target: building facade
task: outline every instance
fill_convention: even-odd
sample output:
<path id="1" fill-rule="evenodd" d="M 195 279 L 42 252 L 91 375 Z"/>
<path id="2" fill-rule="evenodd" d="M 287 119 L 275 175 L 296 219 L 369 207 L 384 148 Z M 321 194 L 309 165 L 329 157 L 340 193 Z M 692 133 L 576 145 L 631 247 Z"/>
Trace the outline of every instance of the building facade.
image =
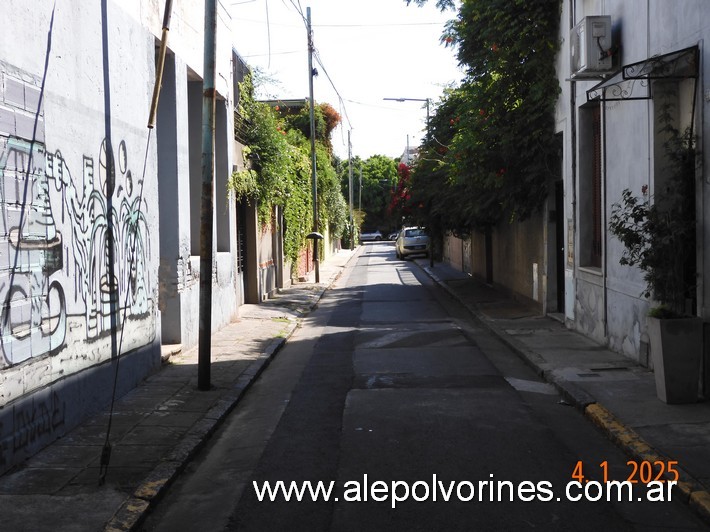
<path id="1" fill-rule="evenodd" d="M 708 220 L 706 204 L 708 200 L 708 125 L 704 118 L 710 99 L 707 78 L 709 59 L 703 43 L 710 37 L 710 29 L 705 22 L 710 16 L 710 4 L 702 0 L 677 1 L 651 0 L 566 0 L 562 2 L 561 47 L 557 68 L 561 90 L 557 113 L 558 134 L 563 138 L 563 218 L 565 317 L 571 327 L 646 365 L 648 359 L 646 315 L 651 303 L 643 294 L 646 286 L 642 270 L 619 264 L 625 248 L 608 230 L 613 205 L 620 202 L 625 188 L 639 198 L 657 200 L 665 193 L 667 161 L 662 130 L 668 119 L 678 131 L 692 130 L 699 155 L 696 173 L 696 208 L 697 226 L 696 293 L 687 306 L 692 313 L 707 319 L 708 289 L 706 285 L 708 238 Z"/>
<path id="2" fill-rule="evenodd" d="M 556 133 L 560 167 L 550 169 L 547 200 L 538 213 L 526 221 L 500 224 L 484 234 L 448 235 L 444 242 L 444 260 L 515 296 L 537 305 L 543 314 L 556 316 L 568 326 L 644 365 L 650 365 L 646 315 L 654 302 L 645 297 L 647 286 L 641 269 L 621 264 L 625 246 L 609 231 L 609 221 L 626 188 L 635 197 L 653 202 L 669 193 L 665 125 L 694 137 L 697 155 L 695 182 L 696 242 L 695 293 L 687 299 L 687 312 L 707 320 L 710 315 L 710 288 L 705 281 L 710 271 L 710 219 L 707 206 L 710 196 L 708 109 L 710 102 L 710 55 L 704 45 L 710 37 L 710 3 L 704 0 L 560 0 L 560 47 L 556 67 L 560 89 L 556 112 Z"/>
<path id="3" fill-rule="evenodd" d="M 147 128 L 155 77 L 164 3 L 157 0 L 70 2 L 8 0 L 0 24 L 0 378 L 0 473 L 43 447 L 110 402 L 112 394 L 120 396 L 161 365 L 161 344 L 175 343 L 187 348 L 197 344 L 200 215 L 203 4 L 175 2 L 169 35 L 169 48 L 155 129 Z M 228 5 L 218 1 L 214 221 L 214 238 L 212 327 L 216 330 L 236 317 L 244 297 L 245 228 L 251 218 L 255 236 L 255 212 L 240 208 L 227 193 L 227 181 L 234 168 L 244 164 L 234 137 L 234 87 L 243 65 L 233 51 Z"/>

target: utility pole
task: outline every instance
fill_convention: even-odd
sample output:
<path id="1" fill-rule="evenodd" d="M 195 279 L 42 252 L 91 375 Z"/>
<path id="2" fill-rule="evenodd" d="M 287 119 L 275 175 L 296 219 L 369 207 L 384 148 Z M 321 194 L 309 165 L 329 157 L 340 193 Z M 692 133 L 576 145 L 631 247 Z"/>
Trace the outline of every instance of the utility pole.
<path id="1" fill-rule="evenodd" d="M 361 205 L 362 201 L 361 202 L 362 192 L 362 162 L 359 169 L 359 188 L 358 192 L 359 192 L 358 210 L 361 211 L 362 209 Z"/>
<path id="2" fill-rule="evenodd" d="M 313 82 L 314 72 L 312 64 L 313 52 L 314 48 L 311 21 L 311 9 L 307 6 L 308 61 L 309 73 L 310 122 L 311 146 L 312 172 L 312 188 L 313 210 L 313 233 L 318 233 L 318 212 L 317 189 L 316 156 L 315 139 L 315 109 Z M 314 248 L 313 256 L 315 271 L 315 282 L 320 283 L 319 266 L 319 238 L 313 238 Z"/>
<path id="3" fill-rule="evenodd" d="M 354 248 L 354 231 L 353 208 L 353 179 L 352 156 L 351 133 L 348 129 L 348 149 L 349 183 L 349 204 L 350 226 L 350 249 L 353 250 Z"/>
<path id="4" fill-rule="evenodd" d="M 198 341 L 198 389 L 204 391 L 211 389 L 211 357 L 212 287 L 213 221 L 214 156 L 215 112 L 216 30 L 216 0 L 205 0 L 204 35 L 203 99 L 202 114 L 202 185 L 201 189 L 200 258 L 199 336 Z"/>

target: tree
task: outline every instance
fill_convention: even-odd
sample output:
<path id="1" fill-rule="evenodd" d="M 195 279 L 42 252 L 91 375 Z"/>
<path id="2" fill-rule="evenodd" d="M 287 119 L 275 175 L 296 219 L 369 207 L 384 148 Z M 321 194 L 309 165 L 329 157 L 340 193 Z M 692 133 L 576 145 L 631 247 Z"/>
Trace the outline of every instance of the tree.
<path id="1" fill-rule="evenodd" d="M 364 162 L 362 169 L 362 209 L 365 214 L 364 226 L 373 229 L 389 230 L 397 226 L 396 222 L 387 211 L 392 192 L 397 182 L 397 162 L 392 158 L 382 155 L 373 155 Z"/>
<path id="2" fill-rule="evenodd" d="M 444 230 L 485 229 L 503 220 L 524 219 L 542 207 L 547 194 L 547 185 L 556 152 L 554 137 L 554 108 L 559 91 L 555 68 L 560 2 L 556 0 L 463 0 L 455 19 L 449 22 L 442 40 L 447 46 L 457 47 L 457 56 L 467 75 L 460 86 L 447 92 L 430 119 L 430 133 L 414 172 L 411 201 L 424 201 L 431 213 L 439 213 L 438 219 Z M 436 4 L 441 8 L 451 7 L 452 2 L 439 0 Z M 410 0 L 421 6 L 427 0 Z"/>

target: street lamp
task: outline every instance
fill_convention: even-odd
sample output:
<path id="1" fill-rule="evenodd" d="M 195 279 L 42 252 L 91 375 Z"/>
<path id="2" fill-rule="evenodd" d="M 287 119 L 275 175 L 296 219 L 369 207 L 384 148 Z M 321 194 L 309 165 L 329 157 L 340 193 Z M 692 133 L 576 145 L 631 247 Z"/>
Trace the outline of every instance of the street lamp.
<path id="1" fill-rule="evenodd" d="M 429 98 L 424 99 L 416 98 L 383 98 L 383 100 L 395 101 L 399 102 L 412 101 L 426 102 L 426 141 L 429 142 L 429 124 L 430 102 Z M 434 264 L 433 251 L 432 246 L 430 245 L 429 255 L 430 259 L 430 267 L 434 268 Z M 407 160 L 409 156 L 409 148 L 407 145 Z"/>
<path id="2" fill-rule="evenodd" d="M 390 101 L 404 102 L 407 101 L 417 101 L 426 103 L 426 140 L 429 141 L 429 128 L 430 106 L 430 98 L 423 99 L 417 98 L 383 98 L 383 100 Z"/>

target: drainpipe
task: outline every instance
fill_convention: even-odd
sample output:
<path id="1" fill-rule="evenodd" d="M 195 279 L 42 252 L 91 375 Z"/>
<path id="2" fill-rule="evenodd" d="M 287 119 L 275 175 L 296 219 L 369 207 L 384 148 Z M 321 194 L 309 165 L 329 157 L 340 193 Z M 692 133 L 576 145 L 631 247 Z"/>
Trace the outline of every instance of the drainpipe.
<path id="1" fill-rule="evenodd" d="M 156 116 L 160 90 L 162 83 L 167 46 L 170 21 L 172 9 L 172 0 L 166 0 L 162 30 L 161 43 L 153 94 L 147 127 L 152 130 L 154 128 Z"/>
<path id="2" fill-rule="evenodd" d="M 601 102 L 602 110 L 602 170 L 603 174 L 602 181 L 602 201 L 603 239 L 603 248 L 602 252 L 603 258 L 603 314 L 604 336 L 607 344 L 610 344 L 609 331 L 608 286 L 608 267 L 609 259 L 607 251 L 608 245 L 607 193 L 607 106 L 603 98 Z"/>
<path id="3" fill-rule="evenodd" d="M 567 232 L 563 237 L 567 242 L 567 246 L 572 246 L 572 250 L 567 250 L 568 256 L 571 252 L 572 257 L 577 257 L 577 229 L 579 225 L 577 218 L 577 148 L 577 115 L 576 92 L 576 82 L 571 79 L 570 86 L 570 108 L 571 148 L 570 152 L 571 160 L 571 210 L 571 218 L 573 226 L 573 238 L 571 244 L 569 241 L 569 227 L 567 227 Z M 576 300 L 576 270 L 574 258 L 571 265 L 573 281 L 571 289 L 573 293 L 572 304 L 572 309 L 567 309 L 567 299 L 565 293 L 565 315 L 571 314 L 574 322 L 574 303 Z M 576 11 L 575 0 L 570 0 L 570 28 L 573 28 L 576 21 Z M 564 268 L 566 271 L 567 263 Z"/>

